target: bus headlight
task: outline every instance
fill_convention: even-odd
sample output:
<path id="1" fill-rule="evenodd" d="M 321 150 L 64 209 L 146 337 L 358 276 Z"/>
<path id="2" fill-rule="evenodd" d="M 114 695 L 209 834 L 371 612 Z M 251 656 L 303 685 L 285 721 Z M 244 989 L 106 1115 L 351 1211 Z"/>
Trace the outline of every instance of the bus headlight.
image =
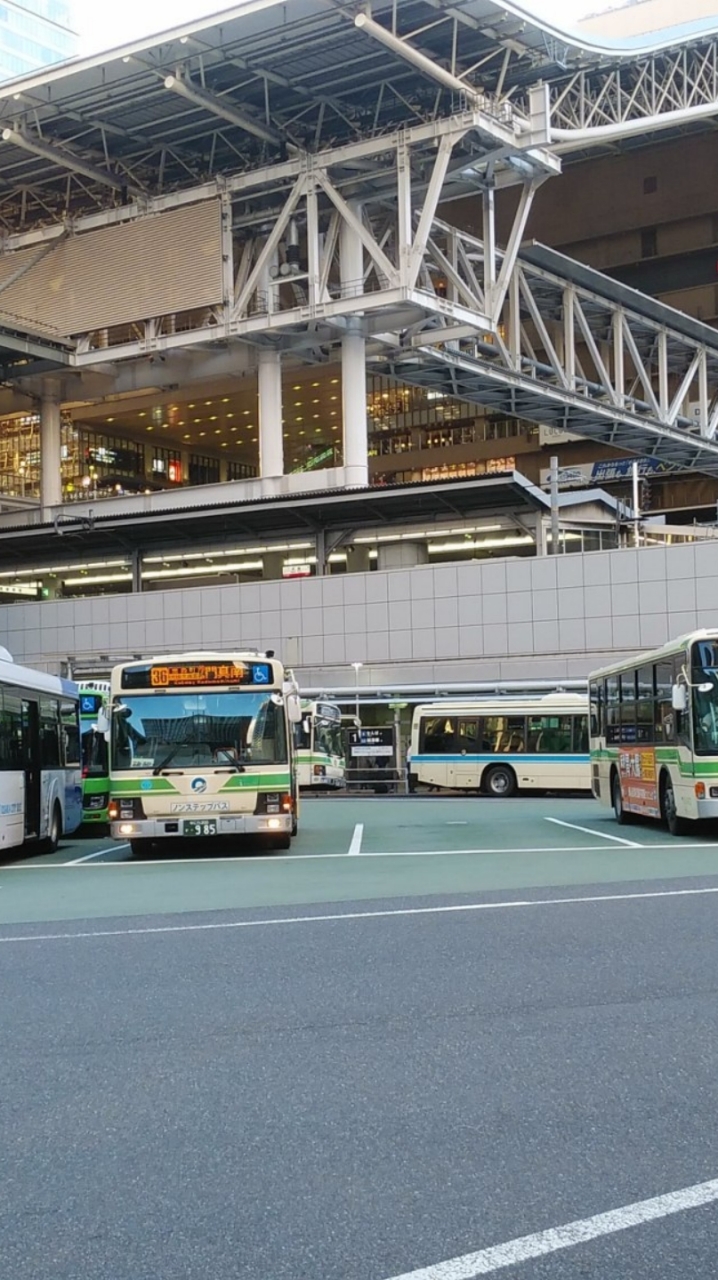
<path id="1" fill-rule="evenodd" d="M 279 829 L 281 825 L 279 818 L 269 818 L 266 825 L 268 829 L 275 830 Z"/>
<path id="2" fill-rule="evenodd" d="M 119 833 L 123 835 L 132 835 L 135 830 L 134 824 L 130 823 L 121 823 L 119 826 Z"/>

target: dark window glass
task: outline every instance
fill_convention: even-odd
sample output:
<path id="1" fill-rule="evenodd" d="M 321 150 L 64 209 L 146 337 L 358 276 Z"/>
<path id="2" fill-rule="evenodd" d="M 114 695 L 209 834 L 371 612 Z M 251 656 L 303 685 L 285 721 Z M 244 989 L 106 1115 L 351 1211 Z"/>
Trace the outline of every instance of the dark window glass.
<path id="1" fill-rule="evenodd" d="M 25 770 L 23 743 L 22 699 L 13 690 L 6 688 L 2 690 L 0 718 L 0 769 L 7 771 Z"/>
<path id="2" fill-rule="evenodd" d="M 80 738 L 78 714 L 78 707 L 76 703 L 69 701 L 63 701 L 60 706 L 61 728 L 61 736 L 63 744 L 63 754 L 65 767 L 76 767 L 80 765 Z"/>
<path id="3" fill-rule="evenodd" d="M 474 719 L 470 720 L 461 718 L 458 719 L 458 727 L 456 748 L 459 753 L 476 754 L 479 749 L 478 726 L 478 721 Z"/>
<path id="4" fill-rule="evenodd" d="M 455 752 L 456 731 L 457 723 L 455 717 L 443 715 L 422 720 L 420 751 L 427 754 L 449 754 Z"/>
<path id="5" fill-rule="evenodd" d="M 527 750 L 532 753 L 545 754 L 558 754 L 571 752 L 572 726 L 572 716 L 534 716 L 528 718 L 528 727 Z"/>
<path id="6" fill-rule="evenodd" d="M 524 716 L 495 716 L 482 719 L 482 752 L 490 754 L 517 753 L 524 752 L 526 748 L 526 721 Z"/>
<path id="7" fill-rule="evenodd" d="M 655 738 L 656 743 L 675 741 L 676 715 L 672 706 L 672 689 L 674 681 L 673 664 L 672 660 L 668 659 L 655 664 L 655 681 L 656 699 L 654 708 Z"/>
<path id="8" fill-rule="evenodd" d="M 606 727 L 606 743 L 617 743 L 621 740 L 620 729 L 620 711 L 619 684 L 617 676 L 609 676 L 606 681 L 605 707 Z"/>
<path id="9" fill-rule="evenodd" d="M 54 769 L 60 767 L 59 706 L 57 699 L 40 697 L 39 704 L 40 760 L 41 768 Z"/>
<path id="10" fill-rule="evenodd" d="M 573 751 L 577 753 L 584 754 L 588 753 L 589 749 L 589 732 L 588 717 L 586 715 L 573 717 Z"/>
<path id="11" fill-rule="evenodd" d="M 636 743 L 636 671 L 627 673 L 623 673 L 619 678 L 620 692 L 620 742 L 627 744 Z"/>
<path id="12" fill-rule="evenodd" d="M 603 706 L 604 684 L 601 680 L 591 684 L 589 693 L 591 721 L 591 733 L 593 737 L 597 737 L 602 736 L 604 731 L 603 718 Z"/>
<path id="13" fill-rule="evenodd" d="M 637 690 L 636 715 L 636 739 L 638 743 L 649 744 L 653 742 L 654 730 L 654 669 L 653 664 L 639 668 L 636 678 Z"/>

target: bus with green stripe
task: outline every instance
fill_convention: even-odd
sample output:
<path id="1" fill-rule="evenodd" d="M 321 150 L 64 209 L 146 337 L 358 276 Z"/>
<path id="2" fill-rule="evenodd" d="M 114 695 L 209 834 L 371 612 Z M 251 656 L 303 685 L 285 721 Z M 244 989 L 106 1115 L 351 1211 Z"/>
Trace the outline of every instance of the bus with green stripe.
<path id="1" fill-rule="evenodd" d="M 98 719 L 102 719 L 109 701 L 110 681 L 91 680 L 80 683 L 79 700 L 82 765 L 82 825 L 104 826 L 108 825 L 109 799 L 109 763 L 107 742 L 104 734 L 98 727 Z"/>
<path id="2" fill-rule="evenodd" d="M 298 785 L 292 728 L 301 720 L 301 703 L 293 676 L 272 653 L 245 652 L 195 652 L 124 663 L 113 669 L 107 730 L 110 746 L 110 813 L 112 837 L 130 844 L 134 856 L 149 855 L 165 841 L 200 841 L 207 847 L 223 836 L 250 837 L 256 848 L 288 849 L 298 823 Z"/>
<path id="3" fill-rule="evenodd" d="M 590 675 L 592 790 L 598 801 L 612 808 L 619 824 L 643 818 L 663 821 L 673 835 L 689 834 L 698 821 L 718 818 L 718 630 L 703 630 L 689 633 L 660 648 L 600 669 Z"/>
<path id="4" fill-rule="evenodd" d="M 296 727 L 295 742 L 299 789 L 334 790 L 344 788 L 346 780 L 346 763 L 343 739 L 341 709 L 338 705 L 321 701 L 303 701 L 302 706 L 302 720 Z"/>

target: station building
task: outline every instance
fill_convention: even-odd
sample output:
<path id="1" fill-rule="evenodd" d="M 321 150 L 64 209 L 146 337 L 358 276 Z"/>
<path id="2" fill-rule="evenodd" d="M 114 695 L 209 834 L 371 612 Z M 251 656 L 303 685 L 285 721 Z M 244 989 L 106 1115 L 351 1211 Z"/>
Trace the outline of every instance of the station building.
<path id="1" fill-rule="evenodd" d="M 0 92 L 5 123 L 0 150 L 0 211 L 5 229 L 0 260 L 0 628 L 16 658 L 77 670 L 135 653 L 210 644 L 273 646 L 313 684 L 340 683 L 348 663 L 365 663 L 367 680 L 581 676 L 594 661 L 718 619 L 718 551 L 712 543 L 718 497 L 718 208 L 713 194 L 718 103 L 718 26 L 709 13 L 684 26 L 616 40 L 591 27 L 566 36 L 509 4 L 472 0 L 457 10 L 439 0 L 408 0 L 368 14 L 303 0 L 288 16 L 276 4 L 248 5 L 104 55 L 14 81 Z M 559 458 L 561 493 L 553 525 L 546 481 L 551 457 Z M 631 470 L 638 461 L 640 530 Z"/>

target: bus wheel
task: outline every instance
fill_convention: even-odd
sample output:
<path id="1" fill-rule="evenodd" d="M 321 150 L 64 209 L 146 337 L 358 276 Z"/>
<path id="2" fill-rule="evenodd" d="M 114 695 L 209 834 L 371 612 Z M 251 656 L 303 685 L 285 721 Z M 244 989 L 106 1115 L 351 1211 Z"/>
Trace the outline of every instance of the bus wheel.
<path id="1" fill-rule="evenodd" d="M 683 836 L 689 834 L 691 829 L 691 823 L 686 819 L 678 815 L 673 784 L 669 774 L 664 773 L 661 780 L 661 811 L 663 820 L 672 836 Z"/>
<path id="2" fill-rule="evenodd" d="M 513 770 L 509 767 L 504 765 L 493 765 L 486 773 L 482 781 L 483 790 L 488 794 L 496 798 L 502 798 L 512 796 L 516 790 L 516 777 Z"/>
<path id="3" fill-rule="evenodd" d="M 629 824 L 632 819 L 632 815 L 624 808 L 620 778 L 618 773 L 614 770 L 611 780 L 611 796 L 614 813 L 617 823 L 624 825 Z"/>
<path id="4" fill-rule="evenodd" d="M 54 853 L 58 848 L 62 832 L 62 819 L 59 805 L 55 802 L 51 818 L 46 846 L 48 852 Z"/>

